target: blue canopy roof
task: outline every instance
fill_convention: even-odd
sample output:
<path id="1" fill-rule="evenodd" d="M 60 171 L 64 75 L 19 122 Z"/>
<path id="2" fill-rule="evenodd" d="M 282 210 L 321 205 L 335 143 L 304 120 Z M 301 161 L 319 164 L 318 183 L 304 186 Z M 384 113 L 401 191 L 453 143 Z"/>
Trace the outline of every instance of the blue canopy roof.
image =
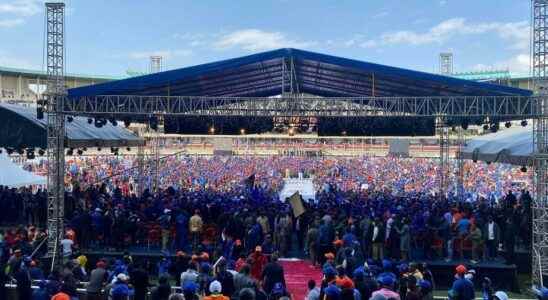
<path id="1" fill-rule="evenodd" d="M 36 109 L 12 104 L 1 103 L 0 106 L 0 139 L 0 147 L 25 148 L 47 148 L 47 114 L 45 114 L 43 119 L 38 119 Z M 96 128 L 93 124 L 89 124 L 87 118 L 81 117 L 74 117 L 72 122 L 66 122 L 66 146 L 72 148 L 101 146 L 102 147 L 126 147 L 141 146 L 145 144 L 144 140 L 125 128 L 119 124 L 115 126 L 109 123 L 105 124 L 102 128 Z"/>
<path id="2" fill-rule="evenodd" d="M 125 79 L 72 89 L 68 91 L 69 97 L 104 95 L 156 95 L 185 96 L 272 96 L 281 94 L 283 62 L 293 62 L 295 73 L 294 87 L 300 92 L 326 97 L 391 96 L 502 96 L 507 95 L 528 96 L 533 93 L 528 90 L 471 81 L 344 58 L 295 49 L 285 48 L 232 59 Z M 283 84 L 288 86 L 289 80 L 286 76 Z"/>

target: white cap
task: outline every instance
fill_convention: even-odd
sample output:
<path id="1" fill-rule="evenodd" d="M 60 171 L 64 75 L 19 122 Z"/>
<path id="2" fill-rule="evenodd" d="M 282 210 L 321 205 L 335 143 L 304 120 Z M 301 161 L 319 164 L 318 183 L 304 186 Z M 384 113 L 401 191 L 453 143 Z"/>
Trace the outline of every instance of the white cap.
<path id="1" fill-rule="evenodd" d="M 209 287 L 210 292 L 214 294 L 218 294 L 221 293 L 222 289 L 222 286 L 220 282 L 216 280 L 212 282 L 211 283 Z M 507 300 L 506 298 L 505 300 Z"/>
<path id="2" fill-rule="evenodd" d="M 500 300 L 507 300 L 509 299 L 507 294 L 505 292 L 501 291 L 498 291 L 493 295 Z"/>
<path id="3" fill-rule="evenodd" d="M 121 281 L 124 281 L 125 282 L 129 280 L 129 278 L 126 274 L 122 273 L 121 273 L 117 275 L 116 278 Z"/>

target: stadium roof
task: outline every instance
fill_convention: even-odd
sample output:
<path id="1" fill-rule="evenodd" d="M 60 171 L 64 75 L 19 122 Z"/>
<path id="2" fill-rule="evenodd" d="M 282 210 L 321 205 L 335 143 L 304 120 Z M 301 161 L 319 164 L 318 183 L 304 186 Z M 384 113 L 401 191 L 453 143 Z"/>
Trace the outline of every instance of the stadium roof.
<path id="1" fill-rule="evenodd" d="M 0 139 L 0 147 L 8 147 L 17 149 L 22 148 L 46 148 L 47 134 L 46 127 L 47 113 L 43 119 L 38 119 L 36 115 L 36 109 L 17 105 L 7 104 L 0 104 Z M 66 146 L 70 148 L 97 147 L 95 146 L 108 147 L 130 147 L 144 145 L 144 140 L 138 137 L 122 126 L 114 126 L 108 123 L 100 128 L 96 128 L 93 124 L 89 124 L 86 118 L 82 117 L 74 117 L 73 122 L 66 122 Z"/>
<path id="2" fill-rule="evenodd" d="M 33 76 L 43 77 L 47 76 L 46 72 L 41 70 L 34 70 L 17 68 L 5 67 L 0 66 L 0 73 L 9 74 L 14 74 L 18 75 L 20 74 L 24 75 Z M 78 78 L 103 81 L 108 81 L 122 79 L 122 77 L 118 77 L 105 75 L 91 75 L 87 74 L 67 73 L 64 77 L 71 78 Z"/>
<path id="3" fill-rule="evenodd" d="M 237 58 L 125 79 L 72 89 L 68 91 L 70 97 L 102 95 L 151 95 L 190 96 L 273 96 L 281 94 L 283 62 L 294 61 L 297 92 L 327 97 L 394 96 L 493 96 L 513 95 L 528 96 L 533 93 L 528 90 L 466 80 L 372 63 L 311 52 L 297 49 L 285 48 Z M 289 83 L 287 78 L 283 84 Z"/>

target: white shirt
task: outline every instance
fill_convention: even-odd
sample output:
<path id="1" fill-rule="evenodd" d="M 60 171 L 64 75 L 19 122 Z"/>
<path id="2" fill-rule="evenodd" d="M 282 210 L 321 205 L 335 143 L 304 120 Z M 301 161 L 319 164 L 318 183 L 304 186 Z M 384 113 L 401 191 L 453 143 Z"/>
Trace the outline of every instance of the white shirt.
<path id="1" fill-rule="evenodd" d="M 495 223 L 492 222 L 488 223 L 488 240 L 493 240 L 495 239 L 494 234 L 494 224 Z"/>
<path id="2" fill-rule="evenodd" d="M 377 237 L 379 230 L 378 226 L 374 226 L 372 240 L 373 242 Z"/>
<path id="3" fill-rule="evenodd" d="M 72 240 L 68 239 L 62 239 L 60 243 L 63 249 L 63 255 L 66 256 L 70 256 L 72 253 L 72 247 L 74 243 Z"/>

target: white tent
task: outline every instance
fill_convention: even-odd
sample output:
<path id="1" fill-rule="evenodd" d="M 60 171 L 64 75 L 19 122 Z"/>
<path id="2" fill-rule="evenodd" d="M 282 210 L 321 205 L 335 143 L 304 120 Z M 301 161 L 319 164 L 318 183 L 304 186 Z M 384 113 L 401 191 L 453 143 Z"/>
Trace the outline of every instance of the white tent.
<path id="1" fill-rule="evenodd" d="M 533 126 L 521 127 L 516 126 L 508 129 L 505 128 L 495 133 L 489 134 L 475 138 L 467 142 L 463 150 L 458 155 L 460 158 L 480 161 L 504 163 L 525 166 L 533 164 Z"/>
<path id="2" fill-rule="evenodd" d="M 23 169 L 12 161 L 4 152 L 0 156 L 0 185 L 12 187 L 18 187 L 32 185 L 45 185 L 47 181 L 45 177 L 34 174 Z"/>

